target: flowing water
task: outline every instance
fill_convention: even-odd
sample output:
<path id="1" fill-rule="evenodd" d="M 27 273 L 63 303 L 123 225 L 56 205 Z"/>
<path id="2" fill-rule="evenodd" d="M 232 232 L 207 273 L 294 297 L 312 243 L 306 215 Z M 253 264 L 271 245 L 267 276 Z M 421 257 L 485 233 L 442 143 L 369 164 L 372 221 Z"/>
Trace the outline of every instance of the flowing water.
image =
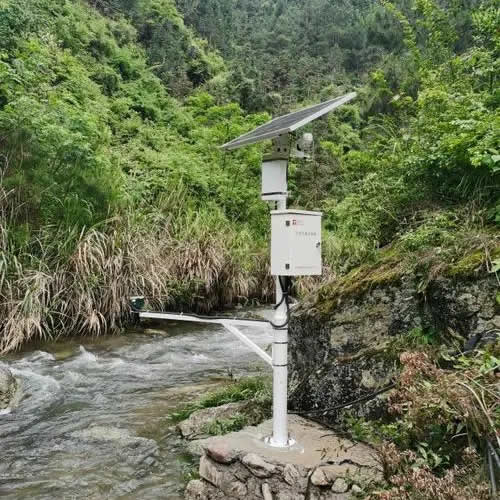
<path id="1" fill-rule="evenodd" d="M 228 378 L 228 374 L 240 375 L 264 369 L 262 362 L 238 340 L 218 326 L 169 323 L 164 330 L 135 330 L 119 336 L 45 344 L 42 350 L 20 353 L 2 360 L 20 381 L 22 398 L 10 413 L 0 413 L 0 498 L 5 499 L 181 499 L 188 471 L 193 467 L 183 445 L 168 418 L 168 414 L 188 400 L 208 390 L 212 390 Z M 245 328 L 245 332 L 259 345 L 265 346 L 271 341 L 266 330 Z"/>

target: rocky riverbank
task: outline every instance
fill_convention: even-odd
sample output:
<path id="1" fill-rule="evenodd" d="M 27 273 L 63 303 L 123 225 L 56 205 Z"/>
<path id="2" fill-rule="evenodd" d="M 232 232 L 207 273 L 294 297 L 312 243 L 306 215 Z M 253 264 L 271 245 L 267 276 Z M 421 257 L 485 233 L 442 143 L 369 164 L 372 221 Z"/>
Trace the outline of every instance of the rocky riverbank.
<path id="1" fill-rule="evenodd" d="M 292 317 L 290 332 L 290 411 L 314 418 L 315 422 L 290 414 L 291 434 L 305 450 L 298 460 L 293 451 L 276 456 L 273 450 L 263 445 L 263 438 L 271 433 L 271 421 L 220 437 L 194 441 L 189 447 L 200 456 L 199 480 L 189 482 L 185 495 L 188 500 L 241 499 L 258 500 L 380 498 L 433 498 L 426 493 L 422 496 L 404 496 L 426 485 L 428 491 L 456 493 L 457 497 L 488 498 L 488 487 L 481 472 L 481 454 L 486 439 L 494 439 L 494 393 L 498 391 L 498 355 L 495 346 L 500 327 L 499 281 L 482 254 L 477 252 L 448 265 L 438 261 L 410 267 L 392 255 L 372 265 L 364 265 L 332 283 L 324 285 L 304 300 Z M 181 428 L 184 435 L 196 435 L 193 424 L 219 413 L 227 420 L 234 408 L 228 406 L 212 415 L 213 411 L 195 415 Z M 472 377 L 476 389 L 488 395 L 484 411 L 476 405 L 472 392 L 462 382 Z M 373 462 L 359 462 L 360 453 Z M 410 406 L 415 413 L 405 415 Z M 360 438 L 372 442 L 360 444 Z"/>
<path id="2" fill-rule="evenodd" d="M 398 356 L 401 352 L 416 343 L 443 343 L 461 350 L 472 349 L 495 338 L 500 330 L 500 309 L 498 299 L 499 282 L 495 273 L 488 273 L 480 259 L 469 258 L 451 267 L 434 279 L 417 272 L 405 272 L 395 263 L 358 269 L 334 284 L 326 285 L 304 302 L 294 315 L 290 330 L 290 370 L 291 408 L 314 413 L 328 423 L 334 423 L 342 405 L 348 406 L 351 414 L 363 417 L 379 417 L 385 413 L 387 391 L 399 370 Z"/>

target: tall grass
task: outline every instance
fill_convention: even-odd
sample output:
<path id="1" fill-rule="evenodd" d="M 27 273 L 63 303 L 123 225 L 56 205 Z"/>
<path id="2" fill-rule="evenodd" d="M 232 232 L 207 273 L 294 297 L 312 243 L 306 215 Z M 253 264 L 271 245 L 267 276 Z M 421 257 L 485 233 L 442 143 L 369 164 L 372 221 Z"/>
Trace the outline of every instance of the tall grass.
<path id="1" fill-rule="evenodd" d="M 42 227 L 25 239 L 19 238 L 20 226 L 16 219 L 19 208 L 12 193 L 7 193 L 0 185 L 0 354 L 16 349 L 29 340 L 52 338 L 67 334 L 96 335 L 119 329 L 130 316 L 129 296 L 139 294 L 146 295 L 149 306 L 157 308 L 182 307 L 204 312 L 249 299 L 269 300 L 271 293 L 271 281 L 266 279 L 267 253 L 263 242 L 253 240 L 248 232 L 235 228 L 217 209 L 197 210 L 190 205 L 182 188 L 175 190 L 146 215 L 138 216 L 131 212 L 114 217 L 97 227 L 79 231 L 66 228 Z"/>

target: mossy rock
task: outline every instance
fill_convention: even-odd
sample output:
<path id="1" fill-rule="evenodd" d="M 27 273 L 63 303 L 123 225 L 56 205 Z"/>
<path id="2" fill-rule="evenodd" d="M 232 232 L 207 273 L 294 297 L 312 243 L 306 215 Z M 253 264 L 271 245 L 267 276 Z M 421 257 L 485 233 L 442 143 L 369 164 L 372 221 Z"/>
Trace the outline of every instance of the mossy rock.
<path id="1" fill-rule="evenodd" d="M 461 278 L 472 277 L 485 270 L 485 266 L 488 259 L 484 251 L 476 251 L 465 256 L 457 262 L 449 266 L 445 275 L 453 278 Z M 500 248 L 495 249 L 495 254 L 500 254 Z M 491 258 L 496 258 L 493 254 Z"/>
<path id="2" fill-rule="evenodd" d="M 345 299 L 361 297 L 367 292 L 375 288 L 396 285 L 406 276 L 414 276 L 419 285 L 419 291 L 423 293 L 429 282 L 439 277 L 458 279 L 476 277 L 488 273 L 488 261 L 500 258 L 500 246 L 493 240 L 489 240 L 485 247 L 468 252 L 455 262 L 450 263 L 448 254 L 441 252 L 438 248 L 409 254 L 396 245 L 380 251 L 375 262 L 357 267 L 344 276 L 324 285 L 308 299 L 304 301 L 303 311 L 314 307 L 320 314 L 329 314 L 336 310 L 338 305 Z"/>
<path id="3" fill-rule="evenodd" d="M 337 306 L 342 299 L 352 297 L 360 297 L 366 292 L 376 287 L 399 283 L 406 271 L 403 262 L 395 260 L 389 260 L 389 261 L 371 265 L 359 267 L 353 270 L 345 276 L 320 288 L 315 305 L 319 312 L 326 314 L 332 312 Z"/>

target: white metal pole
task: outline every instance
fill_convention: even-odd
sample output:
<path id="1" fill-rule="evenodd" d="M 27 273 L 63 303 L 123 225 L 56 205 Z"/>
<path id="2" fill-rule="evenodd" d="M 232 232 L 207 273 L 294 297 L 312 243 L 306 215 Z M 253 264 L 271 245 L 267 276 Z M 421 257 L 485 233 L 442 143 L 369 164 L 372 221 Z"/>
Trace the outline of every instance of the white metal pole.
<path id="1" fill-rule="evenodd" d="M 287 389 L 288 369 L 287 365 L 288 359 L 288 324 L 284 328 L 274 328 L 274 334 L 272 354 L 273 368 L 273 434 L 270 440 L 271 445 L 277 447 L 284 447 L 289 446 L 287 408 Z M 276 310 L 273 321 L 274 324 L 279 325 L 284 324 L 287 319 L 287 308 L 284 300 Z M 280 303 L 283 296 L 281 287 L 278 275 L 275 279 L 276 299 L 276 304 Z M 286 199 L 277 202 L 277 210 L 286 210 Z"/>

